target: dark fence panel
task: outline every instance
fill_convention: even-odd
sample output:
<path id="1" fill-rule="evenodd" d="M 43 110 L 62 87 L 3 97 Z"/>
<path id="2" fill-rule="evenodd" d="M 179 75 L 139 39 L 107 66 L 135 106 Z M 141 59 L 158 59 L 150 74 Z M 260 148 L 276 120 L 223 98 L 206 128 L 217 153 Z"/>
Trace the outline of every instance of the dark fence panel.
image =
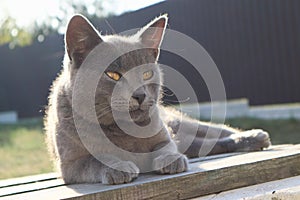
<path id="1" fill-rule="evenodd" d="M 118 32 L 142 26 L 157 16 L 163 13 L 168 13 L 170 18 L 169 23 L 169 28 L 182 32 L 196 40 L 207 50 L 216 63 L 222 75 L 226 89 L 228 99 L 247 97 L 252 105 L 296 102 L 300 102 L 300 94 L 299 90 L 300 80 L 300 0 L 169 0 L 146 8 L 117 17 L 112 17 L 107 20 L 114 29 Z M 40 115 L 39 110 L 45 106 L 49 87 L 51 82 L 60 68 L 63 54 L 63 37 L 57 35 L 46 38 L 45 42 L 40 44 L 36 42 L 32 47 L 18 48 L 11 53 L 6 46 L 0 47 L 0 111 L 7 110 L 17 110 L 22 118 Z M 200 75 L 196 74 L 192 67 L 185 60 L 166 52 L 162 52 L 161 62 L 173 67 L 184 74 L 190 81 L 195 90 L 199 95 L 199 101 L 209 101 L 210 97 L 205 84 Z M 110 28 L 104 20 L 94 22 L 103 33 L 110 32 Z"/>
<path id="2" fill-rule="evenodd" d="M 22 48 L 18 47 L 11 51 L 7 46 L 0 47 L 0 111 L 15 110 L 21 118 L 26 117 L 42 116 L 44 112 L 47 101 L 48 92 L 52 81 L 60 70 L 62 64 L 63 50 L 63 36 L 54 35 L 46 38 L 46 40 L 42 43 L 36 42 L 31 46 Z"/>
<path id="3" fill-rule="evenodd" d="M 158 15 L 162 13 L 169 13 L 169 28 L 179 31 L 186 34 L 199 42 L 208 52 L 216 63 L 222 75 L 225 84 L 228 99 L 245 97 L 250 99 L 250 103 L 255 105 L 260 104 L 267 104 L 296 102 L 300 102 L 300 93 L 299 89 L 300 81 L 299 77 L 300 71 L 300 1 L 296 0 L 218 0 L 171 0 L 131 13 L 125 14 L 120 18 L 110 19 L 114 27 L 118 27 L 118 32 L 130 28 L 137 27 L 148 22 L 154 15 Z M 199 101 L 209 101 L 209 96 L 207 90 L 200 77 L 190 74 L 190 80 L 194 88 L 200 94 Z M 189 64 L 177 60 L 172 56 L 162 54 L 161 63 L 167 64 L 175 68 L 184 73 L 181 68 L 184 64 L 189 71 L 192 66 L 186 66 Z M 118 21 L 125 21 L 129 23 L 121 23 Z"/>

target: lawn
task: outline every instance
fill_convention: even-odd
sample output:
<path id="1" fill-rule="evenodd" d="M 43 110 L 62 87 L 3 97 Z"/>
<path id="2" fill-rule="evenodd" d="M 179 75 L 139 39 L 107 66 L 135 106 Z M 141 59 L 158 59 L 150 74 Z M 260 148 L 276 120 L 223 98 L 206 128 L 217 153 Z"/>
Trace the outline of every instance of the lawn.
<path id="1" fill-rule="evenodd" d="M 52 166 L 47 153 L 44 137 L 41 118 L 34 120 L 29 120 L 23 121 L 15 125 L 0 125 L 0 179 L 36 174 L 50 172 L 52 171 Z M 238 127 L 242 129 L 261 128 L 269 131 L 273 144 L 300 143 L 300 121 L 295 119 L 283 120 L 263 120 L 247 118 L 238 118 L 236 119 L 231 119 L 226 121 L 226 124 L 229 124 L 233 127 Z"/>
<path id="2" fill-rule="evenodd" d="M 24 121 L 18 124 L 14 125 L 0 125 L 0 179 L 29 175 L 34 174 L 44 173 L 53 171 L 52 169 L 52 165 L 49 160 L 46 147 L 44 140 L 44 136 L 42 126 L 42 120 L 36 120 Z"/>
<path id="3" fill-rule="evenodd" d="M 300 144 L 300 120 L 293 119 L 281 120 L 280 119 L 276 120 L 264 120 L 252 118 L 238 118 L 234 119 L 230 119 L 225 122 L 225 123 L 230 125 L 233 127 L 238 127 L 245 130 L 246 129 L 252 129 L 254 128 L 263 129 L 269 132 L 270 134 L 271 140 L 273 144 Z"/>

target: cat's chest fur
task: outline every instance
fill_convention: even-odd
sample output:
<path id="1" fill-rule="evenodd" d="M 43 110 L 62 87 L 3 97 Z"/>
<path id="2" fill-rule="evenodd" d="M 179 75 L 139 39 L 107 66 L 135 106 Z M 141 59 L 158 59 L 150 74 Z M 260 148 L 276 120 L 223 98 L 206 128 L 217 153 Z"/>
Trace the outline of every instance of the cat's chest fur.
<path id="1" fill-rule="evenodd" d="M 156 134 L 153 136 L 145 138 L 132 136 L 132 135 L 124 133 L 120 128 L 115 125 L 110 125 L 112 126 L 102 127 L 103 131 L 108 139 L 115 145 L 119 148 L 120 148 L 126 151 L 136 153 L 145 153 L 152 152 L 156 147 L 157 141 L 163 141 L 168 139 L 165 134 L 160 133 Z"/>

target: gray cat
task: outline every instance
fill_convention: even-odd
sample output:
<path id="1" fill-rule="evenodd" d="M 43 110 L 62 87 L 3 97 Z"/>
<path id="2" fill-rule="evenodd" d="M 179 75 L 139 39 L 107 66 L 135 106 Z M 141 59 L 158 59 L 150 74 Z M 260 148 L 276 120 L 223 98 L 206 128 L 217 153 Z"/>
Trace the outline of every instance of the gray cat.
<path id="1" fill-rule="evenodd" d="M 69 22 L 65 36 L 66 50 L 63 69 L 53 84 L 49 98 L 49 103 L 45 118 L 45 127 L 49 150 L 64 181 L 69 184 L 74 183 L 87 183 L 120 184 L 130 182 L 136 178 L 140 172 L 155 171 L 161 174 L 171 174 L 183 172 L 188 170 L 188 162 L 187 157 L 197 157 L 201 147 L 208 147 L 208 154 L 215 154 L 240 151 L 258 151 L 271 145 L 268 133 L 258 129 L 246 131 L 242 131 L 225 126 L 202 122 L 188 117 L 173 109 L 160 106 L 162 78 L 162 74 L 158 64 L 159 50 L 167 22 L 167 16 L 163 15 L 155 19 L 135 34 L 131 36 L 120 36 L 116 35 L 106 36 L 100 35 L 87 19 L 80 15 L 75 15 Z M 97 82 L 93 93 L 93 107 L 96 117 L 96 121 L 87 112 L 83 111 L 88 101 L 89 89 L 78 89 L 77 85 L 86 79 L 89 71 L 82 70 L 93 66 L 104 72 Z M 109 66 L 101 66 L 91 61 L 99 56 L 102 60 L 120 54 L 120 52 L 127 52 L 117 57 Z M 78 99 L 81 103 L 77 110 L 73 107 Z M 119 87 L 118 92 L 113 95 L 115 86 Z M 138 131 L 129 131 L 136 126 Z M 102 135 L 97 132 L 102 129 Z"/>

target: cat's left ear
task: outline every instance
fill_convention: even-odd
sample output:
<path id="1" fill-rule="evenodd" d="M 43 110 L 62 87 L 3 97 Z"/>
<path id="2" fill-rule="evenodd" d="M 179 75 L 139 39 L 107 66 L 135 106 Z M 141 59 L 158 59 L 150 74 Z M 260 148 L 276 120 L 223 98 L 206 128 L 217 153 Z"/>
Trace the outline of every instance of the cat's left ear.
<path id="1" fill-rule="evenodd" d="M 96 46 L 100 43 L 102 42 L 102 40 L 100 36 L 94 27 L 84 16 L 80 15 L 74 15 L 70 20 L 68 24 L 67 29 L 65 36 L 66 49 L 69 57 L 76 67 L 79 67 L 89 52 Z"/>
<path id="2" fill-rule="evenodd" d="M 145 47 L 154 49 L 155 54 L 156 58 L 159 54 L 159 49 L 162 42 L 166 27 L 168 19 L 167 14 L 158 17 L 152 21 L 147 25 L 140 30 L 137 34 L 138 34 L 142 43 Z"/>

